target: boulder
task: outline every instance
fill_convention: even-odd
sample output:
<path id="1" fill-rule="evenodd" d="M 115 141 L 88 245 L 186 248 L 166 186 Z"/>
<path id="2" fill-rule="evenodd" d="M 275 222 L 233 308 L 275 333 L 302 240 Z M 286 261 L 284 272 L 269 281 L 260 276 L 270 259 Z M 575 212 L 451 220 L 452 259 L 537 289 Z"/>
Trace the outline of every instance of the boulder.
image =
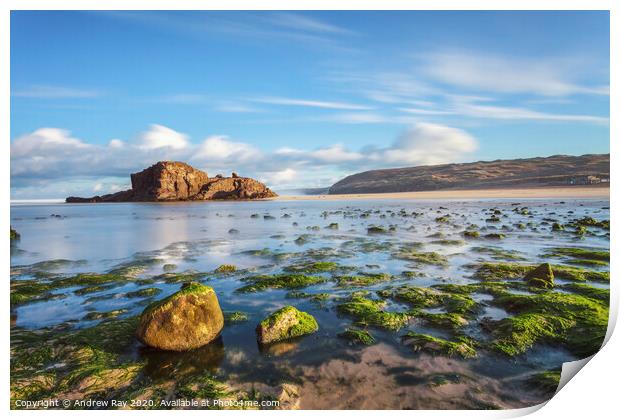
<path id="1" fill-rule="evenodd" d="M 218 337 L 224 325 L 224 318 L 215 292 L 211 287 L 194 282 L 184 284 L 181 290 L 162 300 L 149 305 L 141 314 L 137 331 L 137 336 L 140 341 L 148 346 L 164 350 L 183 351 L 195 349 L 204 346 Z"/>
<path id="2" fill-rule="evenodd" d="M 531 271 L 526 274 L 523 280 L 527 282 L 530 286 L 542 288 L 554 288 L 554 275 L 550 263 L 543 263 Z"/>
<path id="3" fill-rule="evenodd" d="M 257 338 L 260 344 L 267 344 L 284 340 L 316 332 L 318 329 L 318 325 L 314 317 L 306 312 L 302 312 L 292 306 L 286 306 L 277 311 L 262 321 L 256 328 Z"/>
<path id="4" fill-rule="evenodd" d="M 65 202 L 72 203 L 125 202 L 144 201 L 149 202 L 199 200 L 214 200 L 261 199 L 274 197 L 278 196 L 262 183 L 250 178 L 239 177 L 234 171 L 232 177 L 226 178 L 219 174 L 214 178 L 209 178 L 207 173 L 194 168 L 182 162 L 161 161 L 140 172 L 131 174 L 132 189 L 105 195 L 85 198 L 77 197 L 68 197 Z"/>

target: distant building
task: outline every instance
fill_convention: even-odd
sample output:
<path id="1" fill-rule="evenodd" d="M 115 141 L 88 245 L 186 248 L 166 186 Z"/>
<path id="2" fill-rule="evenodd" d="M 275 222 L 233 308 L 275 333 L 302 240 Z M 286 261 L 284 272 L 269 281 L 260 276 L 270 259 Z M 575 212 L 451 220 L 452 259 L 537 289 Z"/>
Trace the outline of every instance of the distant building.
<path id="1" fill-rule="evenodd" d="M 604 177 L 592 175 L 579 175 L 581 176 L 570 177 L 568 183 L 571 185 L 589 185 L 605 183 L 610 183 L 610 177 Z"/>

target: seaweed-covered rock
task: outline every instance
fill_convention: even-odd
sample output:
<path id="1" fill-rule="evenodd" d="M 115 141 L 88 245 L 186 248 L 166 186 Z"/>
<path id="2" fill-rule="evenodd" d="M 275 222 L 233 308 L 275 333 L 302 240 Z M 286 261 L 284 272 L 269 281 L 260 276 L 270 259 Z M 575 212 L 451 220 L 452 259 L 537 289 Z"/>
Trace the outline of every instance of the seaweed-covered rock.
<path id="1" fill-rule="evenodd" d="M 525 275 L 524 280 L 531 286 L 543 288 L 554 288 L 554 275 L 550 263 L 543 263 Z"/>
<path id="2" fill-rule="evenodd" d="M 10 229 L 10 239 L 11 241 L 20 239 L 20 235 L 15 229 L 11 228 Z"/>
<path id="3" fill-rule="evenodd" d="M 162 300 L 149 305 L 141 315 L 137 331 L 137 336 L 141 342 L 149 346 L 165 350 L 182 351 L 198 348 L 207 344 L 216 338 L 220 333 L 224 325 L 224 318 L 215 292 L 211 287 L 192 282 L 184 284 L 181 290 Z"/>
<path id="4" fill-rule="evenodd" d="M 318 329 L 318 325 L 314 317 L 308 313 L 302 312 L 292 306 L 286 306 L 277 311 L 259 323 L 256 329 L 257 337 L 259 343 L 266 344 L 304 335 L 316 332 Z"/>

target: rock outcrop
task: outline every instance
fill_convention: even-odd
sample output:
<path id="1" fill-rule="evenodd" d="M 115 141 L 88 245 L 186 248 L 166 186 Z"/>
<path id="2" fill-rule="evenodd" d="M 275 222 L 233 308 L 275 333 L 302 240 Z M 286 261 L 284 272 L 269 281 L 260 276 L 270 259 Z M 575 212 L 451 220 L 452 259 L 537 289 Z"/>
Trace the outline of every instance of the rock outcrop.
<path id="1" fill-rule="evenodd" d="M 318 329 L 318 325 L 314 317 L 306 312 L 302 312 L 291 306 L 286 306 L 277 311 L 262 321 L 256 328 L 257 337 L 259 344 L 267 344 L 284 340 L 316 332 Z"/>
<path id="2" fill-rule="evenodd" d="M 136 335 L 140 341 L 148 346 L 164 350 L 181 351 L 191 350 L 204 346 L 218 337 L 224 325 L 224 318 L 215 291 L 211 287 L 194 282 L 183 285 L 182 289 L 174 294 L 162 300 L 149 305 L 141 314 Z"/>
<path id="3" fill-rule="evenodd" d="M 526 274 L 523 280 L 529 285 L 533 287 L 546 288 L 554 288 L 554 275 L 550 263 L 543 263 L 531 271 Z"/>
<path id="4" fill-rule="evenodd" d="M 221 200 L 241 200 L 262 199 L 276 197 L 277 195 L 262 183 L 251 178 L 240 177 L 235 173 L 230 177 L 217 176 L 210 179 L 206 173 L 181 162 L 161 161 L 142 171 L 131 175 L 132 189 L 105 195 L 86 198 L 74 197 L 67 197 L 66 203 L 128 202 L 135 201 L 147 202 L 178 201 Z"/>

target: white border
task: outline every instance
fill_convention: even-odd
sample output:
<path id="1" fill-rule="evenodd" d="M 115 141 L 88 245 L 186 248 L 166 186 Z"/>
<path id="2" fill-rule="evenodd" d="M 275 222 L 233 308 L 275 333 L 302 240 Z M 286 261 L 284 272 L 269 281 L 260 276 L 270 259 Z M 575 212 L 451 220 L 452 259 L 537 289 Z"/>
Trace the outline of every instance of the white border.
<path id="1" fill-rule="evenodd" d="M 228 10 L 444 10 L 611 10 L 611 65 L 610 128 L 611 138 L 619 139 L 617 118 L 619 114 L 620 99 L 617 81 L 620 73 L 619 56 L 619 2 L 604 0 L 468 0 L 419 0 L 406 3 L 395 0 L 372 1 L 368 0 L 260 0 L 215 0 L 209 1 L 183 0 L 93 0 L 84 1 L 66 0 L 5 0 L 0 3 L 0 61 L 2 68 L 0 75 L 1 155 L 4 160 L 0 189 L 3 199 L 0 232 L 8 230 L 10 207 L 10 77 L 9 73 L 10 53 L 10 10 L 51 10 L 55 9 L 102 10 L 137 10 L 141 9 L 160 10 L 197 10 L 201 9 Z M 618 295 L 616 287 L 612 287 L 612 300 L 607 344 L 588 364 L 585 369 L 540 410 L 541 406 L 519 410 L 495 411 L 390 411 L 390 416 L 396 418 L 425 418 L 442 419 L 458 417 L 479 419 L 516 417 L 530 413 L 531 418 L 594 419 L 605 419 L 617 415 L 618 386 L 615 382 L 619 372 L 620 338 L 610 335 L 618 315 Z M 223 412 L 157 412 L 120 412 L 114 416 L 134 416 L 165 417 L 182 415 L 203 417 L 216 415 L 226 418 L 240 418 L 255 416 L 310 418 L 316 415 L 331 416 L 337 413 L 325 411 L 318 413 L 312 411 L 252 412 L 227 411 Z M 9 322 L 1 324 L 5 355 L 2 359 L 3 373 L 0 407 L 16 417 L 44 416 L 51 418 L 82 416 L 84 412 L 59 411 L 31 412 L 9 411 Z M 4 290 L 1 296 L 3 308 L 8 312 L 9 304 L 9 243 L 6 239 L 1 246 L 6 276 Z M 618 199 L 615 180 L 611 189 L 611 211 L 614 221 L 612 232 L 617 231 L 616 218 Z M 614 171 L 617 146 L 611 141 L 612 180 L 618 172 Z M 383 414 L 372 411 L 358 411 L 355 416 L 370 419 Z M 611 266 L 615 268 L 618 259 L 612 241 L 611 248 Z M 88 412 L 88 417 L 101 418 L 109 416 L 110 412 Z M 616 283 L 616 271 L 612 271 L 612 285 Z"/>

